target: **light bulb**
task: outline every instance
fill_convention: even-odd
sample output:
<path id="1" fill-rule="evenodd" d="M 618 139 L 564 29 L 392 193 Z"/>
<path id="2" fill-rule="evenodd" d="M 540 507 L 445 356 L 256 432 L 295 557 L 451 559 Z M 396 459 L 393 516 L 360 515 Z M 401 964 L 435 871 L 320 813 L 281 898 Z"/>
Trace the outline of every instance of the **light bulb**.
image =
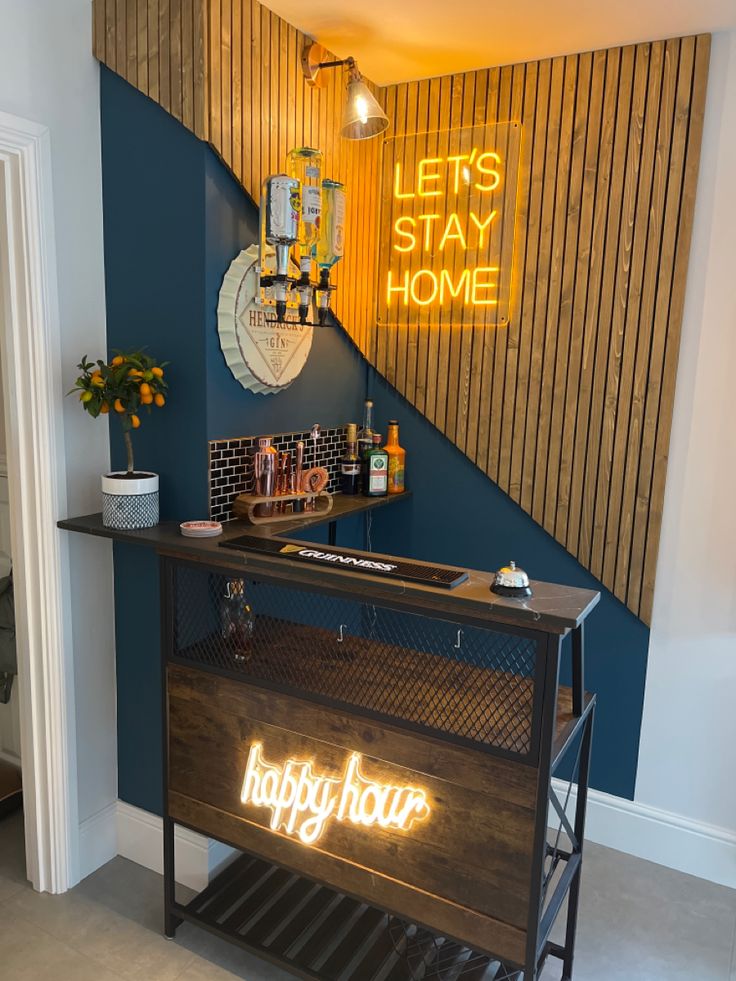
<path id="1" fill-rule="evenodd" d="M 368 121 L 368 106 L 367 101 L 362 94 L 358 94 L 355 98 L 354 103 L 356 112 L 362 124 L 366 125 Z"/>

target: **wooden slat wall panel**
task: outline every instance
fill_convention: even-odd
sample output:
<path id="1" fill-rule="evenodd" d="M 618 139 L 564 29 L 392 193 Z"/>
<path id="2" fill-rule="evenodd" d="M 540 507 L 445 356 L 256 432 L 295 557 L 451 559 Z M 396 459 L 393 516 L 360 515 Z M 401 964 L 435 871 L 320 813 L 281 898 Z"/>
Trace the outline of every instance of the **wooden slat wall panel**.
<path id="1" fill-rule="evenodd" d="M 428 384 L 422 389 L 401 366 L 421 349 L 411 329 L 384 329 L 378 334 L 376 366 L 425 415 L 641 619 L 648 621 L 651 613 L 686 274 L 708 68 L 708 35 L 637 45 L 429 81 L 439 83 L 439 106 L 423 129 L 520 120 L 523 130 L 515 245 L 515 285 L 511 321 L 507 329 L 464 324 L 461 330 L 429 331 Z M 384 89 L 383 103 L 393 111 L 395 133 L 421 131 L 424 117 L 417 101 L 424 83 L 406 83 Z M 478 114 L 480 92 L 486 88 L 485 115 Z"/>
<path id="2" fill-rule="evenodd" d="M 201 138 L 207 139 L 209 130 L 209 56 L 206 49 L 208 31 L 206 0 L 93 0 L 93 48 L 95 56 L 109 68 L 121 75 L 132 85 L 157 102 Z"/>
<path id="3" fill-rule="evenodd" d="M 503 252 L 515 255 L 510 324 L 498 328 L 471 322 L 452 325 L 423 313 L 413 322 L 376 328 L 379 224 L 390 203 L 391 189 L 382 186 L 382 140 L 351 143 L 338 138 L 345 83 L 341 71 L 327 72 L 325 88 L 309 88 L 301 75 L 298 56 L 308 38 L 255 0 L 94 0 L 92 30 L 94 55 L 164 107 L 213 147 L 256 202 L 264 176 L 282 169 L 289 148 L 306 144 L 323 149 L 326 173 L 348 187 L 346 256 L 336 269 L 334 309 L 356 346 L 398 390 L 638 616 L 648 622 L 651 613 L 710 48 L 709 36 L 687 37 L 389 86 L 375 90 L 391 121 L 386 137 L 421 134 L 403 162 L 410 169 L 419 155 L 442 156 L 448 128 L 514 121 L 522 125 L 516 220 L 503 219 Z"/>

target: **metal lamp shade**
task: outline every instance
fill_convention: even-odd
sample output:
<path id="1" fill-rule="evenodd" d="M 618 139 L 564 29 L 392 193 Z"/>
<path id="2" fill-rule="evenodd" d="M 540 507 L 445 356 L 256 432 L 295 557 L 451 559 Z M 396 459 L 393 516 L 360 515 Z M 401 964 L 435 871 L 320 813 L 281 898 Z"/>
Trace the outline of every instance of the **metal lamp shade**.
<path id="1" fill-rule="evenodd" d="M 351 78 L 347 85 L 347 97 L 341 125 L 341 137 L 352 140 L 360 140 L 374 137 L 385 131 L 389 123 L 389 119 L 366 84 L 359 78 Z"/>

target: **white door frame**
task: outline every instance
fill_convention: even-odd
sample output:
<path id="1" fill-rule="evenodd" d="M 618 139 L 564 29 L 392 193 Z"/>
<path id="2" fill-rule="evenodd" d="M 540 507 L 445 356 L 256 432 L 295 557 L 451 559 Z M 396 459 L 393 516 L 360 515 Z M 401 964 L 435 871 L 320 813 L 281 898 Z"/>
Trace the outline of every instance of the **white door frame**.
<path id="1" fill-rule="evenodd" d="M 66 471 L 61 404 L 63 398 L 49 132 L 44 126 L 0 112 L 0 347 L 5 395 L 12 551 L 14 568 L 27 869 L 30 880 L 38 891 L 63 892 L 78 880 L 78 810 L 72 640 L 68 612 L 69 567 L 67 550 L 55 522 L 66 513 Z"/>

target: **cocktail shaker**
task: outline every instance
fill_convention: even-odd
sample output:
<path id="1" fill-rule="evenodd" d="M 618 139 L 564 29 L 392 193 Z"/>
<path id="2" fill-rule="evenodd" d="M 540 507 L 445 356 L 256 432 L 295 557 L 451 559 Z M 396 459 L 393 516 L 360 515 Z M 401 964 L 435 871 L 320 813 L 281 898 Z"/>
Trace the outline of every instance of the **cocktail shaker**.
<path id="1" fill-rule="evenodd" d="M 296 491 L 301 492 L 303 489 L 302 484 L 304 456 L 304 442 L 300 440 L 296 445 L 296 451 L 295 472 L 294 479 Z M 303 513 L 305 505 L 304 500 L 298 499 L 294 501 L 293 508 L 293 513 Z"/>
<path id="2" fill-rule="evenodd" d="M 273 496 L 275 492 L 275 483 L 278 455 L 276 450 L 271 444 L 271 438 L 265 437 L 258 439 L 258 449 L 254 456 L 255 493 L 259 496 Z M 257 504 L 254 510 L 256 515 L 263 517 L 271 516 L 273 512 L 273 502 Z"/>

